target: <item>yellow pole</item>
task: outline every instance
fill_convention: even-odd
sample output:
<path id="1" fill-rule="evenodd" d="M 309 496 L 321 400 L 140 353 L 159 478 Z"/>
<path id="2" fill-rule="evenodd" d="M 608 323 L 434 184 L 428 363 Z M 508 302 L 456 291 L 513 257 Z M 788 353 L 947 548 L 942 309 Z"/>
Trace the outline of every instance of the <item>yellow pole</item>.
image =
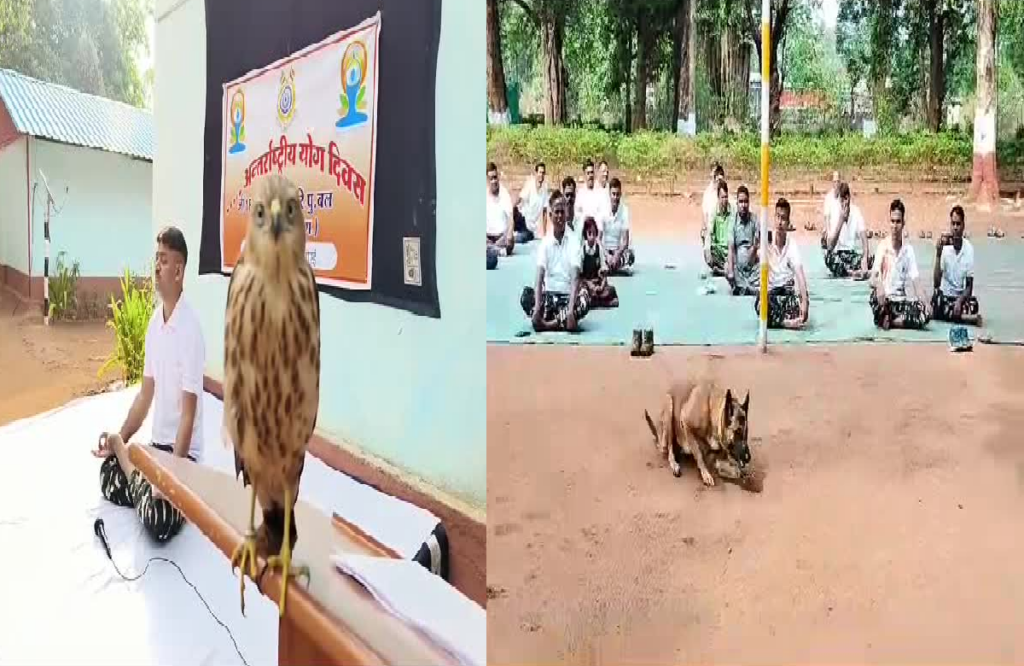
<path id="1" fill-rule="evenodd" d="M 762 353 L 767 351 L 768 278 L 768 242 L 767 238 L 769 213 L 769 144 L 770 140 L 769 123 L 770 59 L 771 47 L 770 14 L 771 16 L 770 0 L 762 0 L 761 22 L 762 34 L 761 91 L 761 205 L 760 228 L 760 316 L 759 343 Z"/>

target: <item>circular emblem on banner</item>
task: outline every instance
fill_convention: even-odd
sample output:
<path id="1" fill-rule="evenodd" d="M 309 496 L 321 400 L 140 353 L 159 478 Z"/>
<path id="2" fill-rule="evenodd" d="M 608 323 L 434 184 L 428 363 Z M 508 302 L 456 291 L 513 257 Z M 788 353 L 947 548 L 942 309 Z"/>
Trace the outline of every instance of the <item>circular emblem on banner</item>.
<path id="1" fill-rule="evenodd" d="M 282 129 L 286 129 L 293 120 L 296 108 L 296 101 L 295 74 L 293 68 L 286 72 L 282 72 L 277 102 L 277 116 Z"/>

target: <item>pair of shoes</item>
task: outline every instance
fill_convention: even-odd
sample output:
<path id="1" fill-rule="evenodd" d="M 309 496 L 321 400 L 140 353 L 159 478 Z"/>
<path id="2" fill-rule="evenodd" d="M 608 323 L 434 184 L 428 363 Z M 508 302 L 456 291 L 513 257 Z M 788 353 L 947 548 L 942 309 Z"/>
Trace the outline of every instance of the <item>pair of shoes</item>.
<path id="1" fill-rule="evenodd" d="M 632 345 L 630 353 L 631 356 L 650 357 L 654 352 L 654 333 L 653 329 L 634 329 L 632 333 Z"/>

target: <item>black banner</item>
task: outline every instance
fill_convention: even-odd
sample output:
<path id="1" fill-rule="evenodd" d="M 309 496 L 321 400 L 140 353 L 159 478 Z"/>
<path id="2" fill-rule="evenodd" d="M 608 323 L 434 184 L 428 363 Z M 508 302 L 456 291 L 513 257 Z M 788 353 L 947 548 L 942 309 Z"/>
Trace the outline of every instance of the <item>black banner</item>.
<path id="1" fill-rule="evenodd" d="M 206 116 L 204 146 L 203 215 L 198 274 L 221 274 L 221 240 L 220 221 L 223 85 L 253 70 L 262 68 L 344 29 L 353 27 L 381 11 L 379 67 L 371 290 L 362 291 L 319 285 L 320 292 L 349 301 L 370 302 L 436 318 L 440 317 L 436 278 L 435 88 L 442 0 L 343 0 L 316 3 L 293 0 L 206 0 L 207 68 Z M 420 238 L 421 286 L 406 285 L 403 238 Z"/>

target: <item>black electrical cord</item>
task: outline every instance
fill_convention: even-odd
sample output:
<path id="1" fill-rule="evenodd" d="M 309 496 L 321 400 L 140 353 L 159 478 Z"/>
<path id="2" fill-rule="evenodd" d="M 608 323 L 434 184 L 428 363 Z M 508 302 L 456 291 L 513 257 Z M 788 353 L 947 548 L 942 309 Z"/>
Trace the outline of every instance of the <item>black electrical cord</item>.
<path id="1" fill-rule="evenodd" d="M 128 582 L 133 582 L 142 578 L 148 570 L 151 563 L 158 561 L 167 563 L 174 567 L 188 586 L 193 590 L 215 621 L 226 631 L 239 657 L 245 666 L 249 666 L 240 649 L 231 631 L 224 622 L 219 619 L 193 583 L 187 578 L 178 564 L 167 558 L 156 556 L 149 559 L 141 573 L 133 577 L 129 577 L 122 573 L 113 559 L 106 536 L 103 519 L 97 518 L 94 523 L 94 530 L 115 570 L 122 579 Z"/>

